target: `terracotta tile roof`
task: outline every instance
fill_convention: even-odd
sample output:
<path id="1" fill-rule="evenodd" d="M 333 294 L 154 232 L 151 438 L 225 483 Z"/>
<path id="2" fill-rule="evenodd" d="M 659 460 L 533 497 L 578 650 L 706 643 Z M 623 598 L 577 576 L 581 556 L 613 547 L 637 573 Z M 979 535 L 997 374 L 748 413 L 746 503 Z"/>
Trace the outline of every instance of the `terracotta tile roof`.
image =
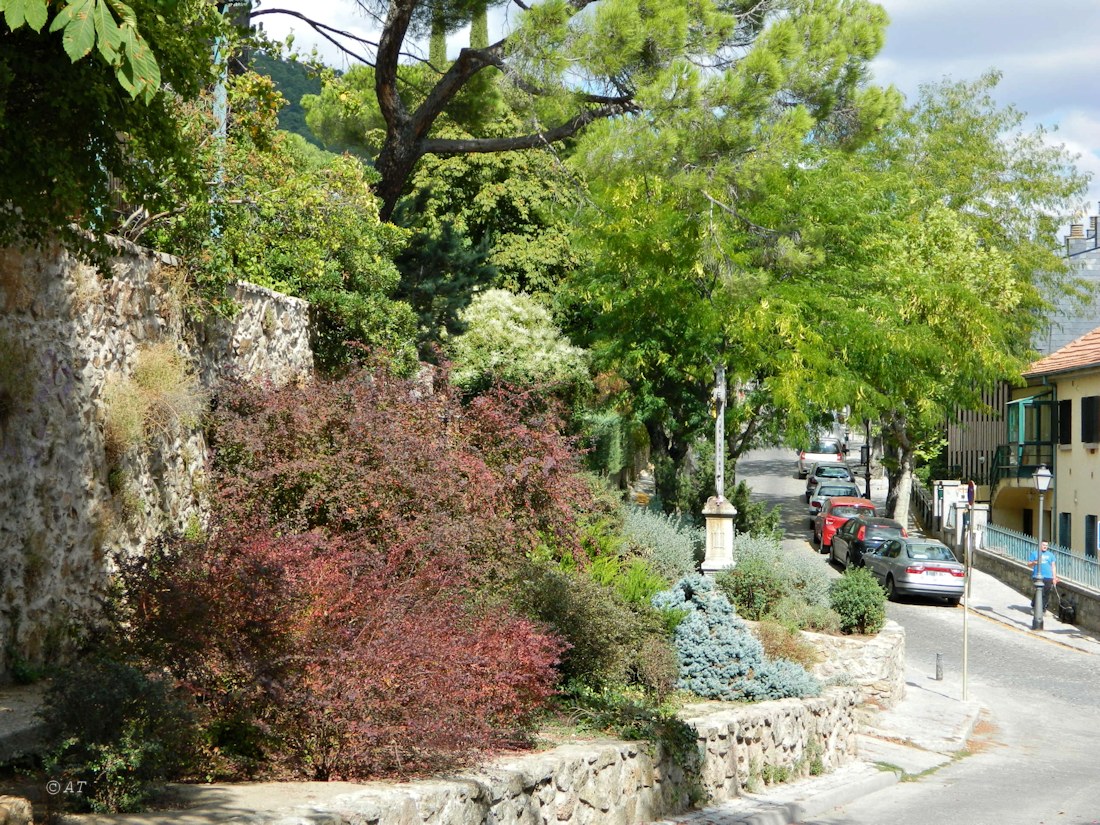
<path id="1" fill-rule="evenodd" d="M 1032 363 L 1024 375 L 1028 376 L 1059 373 L 1092 367 L 1100 367 L 1100 326 L 1056 351 Z"/>

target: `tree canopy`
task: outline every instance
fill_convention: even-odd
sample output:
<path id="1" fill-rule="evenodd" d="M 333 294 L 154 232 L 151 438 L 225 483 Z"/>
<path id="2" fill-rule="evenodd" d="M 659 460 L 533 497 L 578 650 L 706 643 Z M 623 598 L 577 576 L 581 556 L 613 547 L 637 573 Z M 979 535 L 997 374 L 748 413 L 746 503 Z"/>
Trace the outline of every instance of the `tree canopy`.
<path id="1" fill-rule="evenodd" d="M 494 152 L 538 148 L 573 138 L 594 122 L 626 119 L 658 135 L 665 124 L 678 122 L 705 130 L 720 120 L 739 121 L 742 138 L 752 132 L 755 116 L 771 109 L 804 111 L 819 123 L 834 115 L 828 128 L 840 137 L 856 138 L 875 124 L 874 101 L 857 93 L 867 62 L 881 46 L 886 19 L 880 7 L 864 0 L 762 0 L 727 2 L 671 0 L 643 4 L 630 0 L 552 0 L 534 5 L 519 2 L 509 11 L 516 28 L 495 42 L 463 48 L 454 62 L 442 67 L 421 59 L 420 83 L 406 82 L 401 63 L 413 50 L 411 37 L 429 28 L 436 13 L 443 28 L 458 28 L 486 4 L 426 3 L 421 0 L 394 0 L 383 7 L 363 6 L 382 27 L 377 43 L 356 42 L 357 54 L 373 67 L 375 107 L 383 125 L 375 159 L 384 219 L 392 213 L 416 164 L 423 156 Z M 508 104 L 518 116 L 517 127 L 505 135 L 444 136 L 436 131 L 437 122 L 457 105 L 464 90 L 483 72 L 499 73 Z M 263 9 L 253 15 L 280 13 L 280 9 Z M 699 105 L 702 94 L 708 95 L 707 106 Z M 720 111 L 739 118 L 719 118 Z"/>
<path id="2" fill-rule="evenodd" d="M 210 49 L 223 24 L 213 4 L 200 0 L 133 0 L 129 3 L 86 0 L 48 4 L 42 0 L 0 0 L 0 223 L 0 244 L 38 245 L 58 231 L 72 244 L 86 244 L 86 236 L 69 228 L 71 223 L 100 234 L 112 225 L 114 202 L 143 203 L 154 211 L 167 205 L 170 195 L 182 188 L 201 193 L 204 181 L 194 159 L 196 137 L 177 128 L 177 101 L 193 98 L 216 77 Z"/>

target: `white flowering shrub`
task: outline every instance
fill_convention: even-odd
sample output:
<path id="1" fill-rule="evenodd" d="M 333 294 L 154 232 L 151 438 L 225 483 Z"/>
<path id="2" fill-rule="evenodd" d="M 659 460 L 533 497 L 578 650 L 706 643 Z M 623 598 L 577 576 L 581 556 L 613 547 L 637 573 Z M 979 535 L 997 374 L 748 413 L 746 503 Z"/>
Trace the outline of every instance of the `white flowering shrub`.
<path id="1" fill-rule="evenodd" d="M 549 311 L 529 296 L 514 294 L 504 289 L 491 289 L 477 294 L 459 317 L 466 327 L 465 331 L 451 340 L 446 350 L 453 362 L 452 379 L 458 386 L 471 390 L 499 382 L 521 385 L 542 384 L 574 385 L 588 380 L 587 351 L 571 345 L 555 324 Z"/>

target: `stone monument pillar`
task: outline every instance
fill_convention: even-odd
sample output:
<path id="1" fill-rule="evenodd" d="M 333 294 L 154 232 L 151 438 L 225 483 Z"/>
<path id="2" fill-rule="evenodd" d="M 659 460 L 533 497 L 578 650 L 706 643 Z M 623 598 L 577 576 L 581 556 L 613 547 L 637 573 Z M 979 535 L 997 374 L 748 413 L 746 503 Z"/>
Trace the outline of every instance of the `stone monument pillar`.
<path id="1" fill-rule="evenodd" d="M 705 575 L 714 576 L 717 572 L 734 566 L 733 551 L 734 526 L 733 520 L 737 513 L 736 508 L 725 497 L 711 496 L 702 510 L 706 523 L 706 556 L 701 566 L 702 571 Z"/>

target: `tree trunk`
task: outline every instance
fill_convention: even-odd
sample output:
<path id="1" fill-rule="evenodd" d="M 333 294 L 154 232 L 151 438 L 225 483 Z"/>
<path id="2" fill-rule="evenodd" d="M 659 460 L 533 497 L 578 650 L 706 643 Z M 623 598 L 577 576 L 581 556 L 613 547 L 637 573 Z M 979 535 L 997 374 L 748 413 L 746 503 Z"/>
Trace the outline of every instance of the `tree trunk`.
<path id="1" fill-rule="evenodd" d="M 894 455 L 892 460 L 885 463 L 888 475 L 888 490 L 886 506 L 886 515 L 897 520 L 908 527 L 914 463 L 914 457 L 911 440 L 903 417 L 899 417 L 892 422 L 884 433 L 889 433 L 889 439 Z"/>

